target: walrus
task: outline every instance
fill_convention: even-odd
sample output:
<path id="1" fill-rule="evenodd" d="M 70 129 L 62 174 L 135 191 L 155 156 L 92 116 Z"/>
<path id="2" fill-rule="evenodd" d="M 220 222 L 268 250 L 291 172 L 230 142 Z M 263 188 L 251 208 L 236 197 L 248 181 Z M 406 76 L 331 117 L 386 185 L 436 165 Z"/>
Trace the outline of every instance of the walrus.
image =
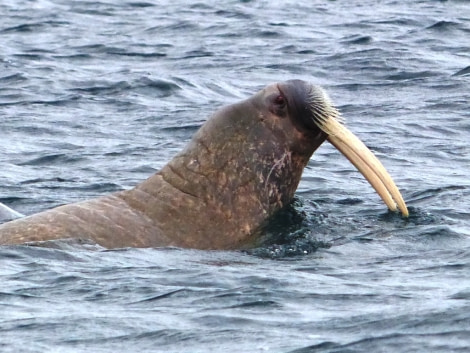
<path id="1" fill-rule="evenodd" d="M 408 216 L 406 205 L 394 182 L 383 166 L 366 146 L 342 124 L 340 115 L 322 88 L 301 80 L 291 80 L 269 85 L 248 99 L 222 108 L 210 117 L 195 134 L 186 147 L 159 171 L 133 188 L 86 201 L 65 205 L 0 225 L 0 244 L 19 244 L 69 238 L 91 241 L 107 248 L 138 247 L 178 247 L 204 249 L 239 249 L 254 246 L 268 220 L 292 200 L 304 169 L 315 150 L 327 139 L 352 162 L 372 185 L 390 209 Z"/>

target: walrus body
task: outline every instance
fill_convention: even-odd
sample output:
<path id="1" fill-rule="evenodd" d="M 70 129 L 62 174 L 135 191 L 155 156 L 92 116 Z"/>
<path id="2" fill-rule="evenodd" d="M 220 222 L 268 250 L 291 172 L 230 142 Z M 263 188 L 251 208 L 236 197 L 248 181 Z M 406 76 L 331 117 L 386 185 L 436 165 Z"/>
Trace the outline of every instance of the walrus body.
<path id="1" fill-rule="evenodd" d="M 0 225 L 0 244 L 16 244 L 66 238 L 87 239 L 107 248 L 176 246 L 204 249 L 230 249 L 248 247 L 255 244 L 261 228 L 271 216 L 292 200 L 303 170 L 312 154 L 329 136 L 317 122 L 337 113 L 326 98 L 322 90 L 303 81 L 295 80 L 268 86 L 247 100 L 226 107 L 218 111 L 203 125 L 183 151 L 178 154 L 160 171 L 132 189 L 86 201 L 62 206 L 34 215 Z"/>

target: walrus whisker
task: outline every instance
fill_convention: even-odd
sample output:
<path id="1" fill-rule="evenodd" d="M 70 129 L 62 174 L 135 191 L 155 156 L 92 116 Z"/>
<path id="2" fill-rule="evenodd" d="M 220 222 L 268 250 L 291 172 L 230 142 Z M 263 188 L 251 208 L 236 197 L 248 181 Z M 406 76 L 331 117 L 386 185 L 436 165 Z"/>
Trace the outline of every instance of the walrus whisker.
<path id="1" fill-rule="evenodd" d="M 343 118 L 337 109 L 333 105 L 327 93 L 320 87 L 316 86 L 312 86 L 312 88 L 309 94 L 309 105 L 312 115 L 312 117 L 317 126 L 321 128 L 321 129 L 328 134 L 328 132 L 324 131 L 321 125 L 328 119 L 336 119 L 338 122 L 343 123 Z"/>

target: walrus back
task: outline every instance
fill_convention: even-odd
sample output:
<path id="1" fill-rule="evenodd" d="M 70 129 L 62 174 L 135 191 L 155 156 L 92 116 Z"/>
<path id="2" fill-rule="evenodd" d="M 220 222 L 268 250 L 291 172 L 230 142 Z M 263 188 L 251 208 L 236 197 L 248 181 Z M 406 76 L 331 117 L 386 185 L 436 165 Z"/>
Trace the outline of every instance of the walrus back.
<path id="1" fill-rule="evenodd" d="M 119 197 L 119 193 L 86 201 L 62 206 L 30 216 L 5 223 L 0 226 L 0 245 L 6 245 L 19 244 L 69 238 L 76 239 L 81 239 L 94 242 L 106 248 L 133 247 L 146 247 L 172 245 L 170 240 L 164 236 L 155 223 L 145 215 L 131 208 Z"/>

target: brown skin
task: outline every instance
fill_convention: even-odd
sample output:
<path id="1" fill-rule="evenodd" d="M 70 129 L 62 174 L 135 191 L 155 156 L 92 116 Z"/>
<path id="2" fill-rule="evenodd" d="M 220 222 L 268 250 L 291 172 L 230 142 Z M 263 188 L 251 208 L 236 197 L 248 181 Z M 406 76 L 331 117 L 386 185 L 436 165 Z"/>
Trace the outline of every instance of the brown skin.
<path id="1" fill-rule="evenodd" d="M 78 203 L 62 206 L 34 215 L 0 225 L 0 244 L 14 244 L 67 238 L 88 239 L 107 248 L 176 246 L 203 249 L 233 249 L 251 246 L 256 243 L 261 228 L 272 215 L 291 201 L 300 180 L 302 172 L 312 154 L 325 140 L 327 135 L 314 124 L 308 104 L 311 85 L 302 81 L 289 81 L 270 85 L 246 100 L 223 108 L 215 113 L 198 131 L 183 151 L 176 155 L 163 169 L 132 189 Z"/>

